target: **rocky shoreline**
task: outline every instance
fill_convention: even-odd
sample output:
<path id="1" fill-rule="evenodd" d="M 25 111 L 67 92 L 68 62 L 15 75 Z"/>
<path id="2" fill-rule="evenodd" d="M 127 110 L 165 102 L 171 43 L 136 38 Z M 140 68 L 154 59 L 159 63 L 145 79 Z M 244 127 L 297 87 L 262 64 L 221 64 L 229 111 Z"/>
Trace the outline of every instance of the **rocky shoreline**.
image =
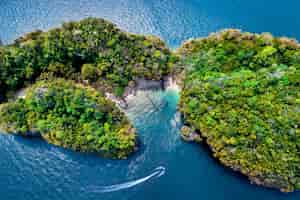
<path id="1" fill-rule="evenodd" d="M 105 97 L 114 102 L 121 109 L 126 110 L 128 106 L 128 103 L 127 103 L 130 99 L 135 97 L 139 91 L 159 90 L 163 90 L 172 89 L 177 91 L 181 90 L 179 85 L 178 83 L 179 81 L 173 76 L 167 76 L 160 80 L 149 80 L 141 78 L 139 78 L 133 81 L 133 83 L 126 87 L 125 91 L 122 97 L 118 97 L 115 95 L 109 92 L 105 92 Z"/>
<path id="2" fill-rule="evenodd" d="M 220 159 L 216 154 L 216 152 L 213 147 L 207 139 L 207 138 L 202 135 L 201 131 L 197 130 L 189 124 L 184 124 L 181 129 L 181 137 L 184 141 L 189 142 L 201 143 L 203 141 L 207 144 L 209 148 L 212 152 L 213 157 L 217 158 L 222 165 L 231 169 L 236 172 L 240 173 L 244 175 L 249 179 L 252 184 L 254 184 L 270 188 L 276 188 L 283 192 L 290 192 L 290 190 L 282 185 L 285 181 L 280 180 L 280 177 L 274 177 L 274 179 L 267 179 L 263 177 L 258 175 L 254 176 L 244 171 L 239 167 L 232 165 L 224 160 Z M 128 103 L 133 97 L 134 99 L 139 91 L 164 90 L 171 89 L 179 91 L 181 90 L 180 84 L 180 80 L 175 78 L 175 76 L 167 76 L 160 80 L 150 80 L 139 78 L 133 81 L 134 83 L 126 87 L 123 97 L 118 97 L 111 93 L 105 91 L 105 97 L 114 102 L 122 110 L 126 110 L 128 106 Z M 16 92 L 15 97 L 24 98 L 26 94 L 26 87 Z M 35 137 L 36 135 L 32 133 L 27 135 L 29 136 Z"/>
<path id="3" fill-rule="evenodd" d="M 202 140 L 202 138 L 200 134 L 198 134 L 194 128 L 190 126 L 186 125 L 184 125 L 181 129 L 181 137 L 184 141 L 189 142 L 193 142 L 200 143 Z"/>
<path id="4" fill-rule="evenodd" d="M 12 46 L 17 49 L 23 59 L 19 60 L 19 54 L 11 55 L 9 48 L 4 45 L 3 52 L 0 56 L 0 64 L 4 63 L 3 77 L 0 98 L 11 101 L 22 97 L 25 102 L 26 89 L 20 89 L 36 81 L 37 76 L 46 80 L 60 77 L 70 79 L 78 82 L 87 88 L 90 87 L 98 91 L 102 98 L 113 102 L 108 104 L 124 112 L 116 113 L 116 119 L 128 109 L 128 102 L 136 100 L 137 93 L 141 91 L 158 90 L 162 91 L 170 89 L 182 91 L 178 111 L 182 118 L 184 125 L 181 130 L 181 136 L 183 140 L 197 143 L 203 140 L 210 147 L 212 155 L 223 165 L 248 177 L 252 183 L 278 189 L 284 192 L 289 192 L 300 189 L 299 164 L 299 138 L 297 138 L 299 119 L 297 115 L 298 105 L 298 93 L 299 85 L 297 81 L 300 47 L 296 41 L 283 38 L 274 38 L 269 34 L 260 34 L 243 33 L 238 30 L 226 30 L 219 33 L 215 33 L 206 38 L 189 40 L 173 53 L 159 38 L 138 36 L 134 34 L 124 33 L 112 24 L 104 20 L 90 18 L 77 23 L 67 24 L 56 31 L 69 37 L 61 38 L 72 44 L 68 50 L 68 55 L 62 63 L 55 62 L 57 57 L 53 61 L 42 53 L 53 51 L 50 44 L 57 45 L 57 40 L 48 40 L 47 33 L 37 32 L 29 34 L 17 40 Z M 7 111 L 6 119 L 11 119 L 7 125 L 9 129 L 22 120 L 25 107 L 17 107 L 13 112 Z M 77 112 L 72 106 L 60 105 L 67 109 L 64 114 L 80 116 L 82 112 Z M 95 131 L 91 129 L 90 133 L 83 137 L 87 144 L 94 139 Z M 45 47 L 42 51 L 28 51 L 26 47 L 30 48 L 40 43 Z M 23 131 L 21 123 L 16 125 L 24 135 L 34 136 L 34 130 Z M 94 103 L 85 105 L 88 110 L 94 111 Z M 65 121 L 75 126 L 77 122 L 66 117 Z M 63 51 L 54 52 L 62 57 L 67 54 L 63 47 Z M 62 142 L 70 140 L 63 140 L 61 130 L 56 137 Z M 25 67 L 12 73 L 10 69 L 14 69 L 18 65 Z M 73 51 L 73 44 L 81 46 L 75 54 Z M 123 133 L 132 132 L 132 129 L 124 129 Z M 92 57 L 94 50 L 101 53 Z M 95 25 L 93 37 L 89 34 Z M 38 112 L 33 105 L 31 112 Z M 107 132 L 111 134 L 110 127 L 106 126 Z M 95 119 L 91 118 L 98 126 L 99 122 Z M 74 145 L 69 142 L 69 147 Z M 8 55 L 11 59 L 5 59 Z M 17 114 L 11 118 L 11 114 Z"/>

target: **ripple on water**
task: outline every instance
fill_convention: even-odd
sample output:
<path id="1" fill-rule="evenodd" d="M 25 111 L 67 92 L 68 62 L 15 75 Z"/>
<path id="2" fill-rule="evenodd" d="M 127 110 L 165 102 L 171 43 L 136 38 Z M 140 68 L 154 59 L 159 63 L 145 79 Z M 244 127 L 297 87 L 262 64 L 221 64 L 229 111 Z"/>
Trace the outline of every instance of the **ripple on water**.
<path id="1" fill-rule="evenodd" d="M 251 200 L 259 196 L 266 200 L 299 200 L 299 193 L 284 195 L 276 191 L 269 190 L 252 185 L 246 180 L 225 169 L 212 159 L 207 151 L 197 145 L 191 145 L 184 143 L 180 140 L 179 131 L 181 125 L 180 117 L 176 111 L 176 107 L 178 100 L 178 93 L 171 90 L 164 92 L 160 91 L 152 92 L 140 92 L 136 98 L 129 102 L 130 106 L 126 112 L 128 116 L 138 130 L 141 142 L 140 150 L 133 155 L 127 160 L 115 160 L 103 159 L 93 155 L 74 152 L 50 145 L 39 139 L 30 139 L 5 135 L 0 135 L 0 188 L 1 200 L 33 200 L 76 199 L 91 200 L 95 199 L 108 200 L 132 200 L 136 199 L 151 200 L 155 197 L 157 200 L 166 199 L 181 200 L 189 196 L 190 200 L 199 199 L 200 195 L 203 199 L 230 200 L 240 199 Z M 159 109 L 155 108 L 149 100 L 149 98 L 158 105 Z"/>

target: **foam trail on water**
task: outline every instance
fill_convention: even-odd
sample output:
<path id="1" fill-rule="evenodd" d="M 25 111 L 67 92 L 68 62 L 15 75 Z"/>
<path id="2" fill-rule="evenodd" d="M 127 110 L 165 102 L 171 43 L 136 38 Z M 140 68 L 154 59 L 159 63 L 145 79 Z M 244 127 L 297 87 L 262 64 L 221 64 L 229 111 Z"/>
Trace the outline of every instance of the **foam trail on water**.
<path id="1" fill-rule="evenodd" d="M 136 180 L 130 181 L 124 183 L 107 186 L 91 186 L 87 188 L 92 192 L 101 193 L 105 193 L 117 191 L 133 187 L 142 183 L 152 178 L 157 178 L 164 175 L 166 170 L 165 167 L 160 166 L 156 168 L 155 169 L 151 174 L 147 176 Z"/>

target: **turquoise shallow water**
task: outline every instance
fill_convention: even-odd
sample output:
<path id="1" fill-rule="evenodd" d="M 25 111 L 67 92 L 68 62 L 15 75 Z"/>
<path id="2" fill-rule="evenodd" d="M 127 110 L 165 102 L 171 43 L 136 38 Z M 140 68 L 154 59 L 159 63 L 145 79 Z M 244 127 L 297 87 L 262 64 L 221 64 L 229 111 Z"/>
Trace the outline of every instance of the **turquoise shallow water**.
<path id="1" fill-rule="evenodd" d="M 167 199 L 180 200 L 188 198 L 190 200 L 202 199 L 207 200 L 252 200 L 256 198 L 267 200 L 299 200 L 299 193 L 286 194 L 252 185 L 243 177 L 224 168 L 211 157 L 207 148 L 199 145 L 185 143 L 180 139 L 179 130 L 181 126 L 180 117 L 176 112 L 176 108 L 179 97 L 176 91 L 169 90 L 165 92 L 158 91 L 154 92 L 141 92 L 135 99 L 131 100 L 127 114 L 136 127 L 140 135 L 141 146 L 139 151 L 127 160 L 113 160 L 103 159 L 96 156 L 77 153 L 52 146 L 38 139 L 29 139 L 4 135 L 0 135 L 0 188 L 1 200 L 31 200 L 76 199 L 91 200 L 95 199 L 108 200 L 132 200 L 136 199 L 147 200 L 163 200 Z M 149 98 L 157 105 L 158 109 L 153 107 Z"/>
<path id="2" fill-rule="evenodd" d="M 255 199 L 266 200 L 300 200 L 300 192 L 286 194 L 252 185 L 242 176 L 222 167 L 213 159 L 205 146 L 184 143 L 180 140 L 179 131 L 181 124 L 179 117 L 176 113 L 176 106 L 179 96 L 175 91 L 142 93 L 130 103 L 130 108 L 127 113 L 140 134 L 141 146 L 139 151 L 127 160 L 120 161 L 104 159 L 91 155 L 77 153 L 52 146 L 38 139 L 29 139 L 4 135 L 0 135 L 0 200 L 33 200 L 37 199 L 50 200 L 78 199 L 89 200 L 169 200 L 180 200 L 184 199 L 193 200 L 251 200 Z M 0 37 L 5 43 L 9 43 L 22 34 L 37 29 L 46 29 L 59 25 L 61 21 L 76 20 L 89 16 L 103 17 L 116 23 L 124 29 L 133 32 L 159 35 L 172 47 L 177 47 L 183 40 L 191 37 L 206 36 L 210 32 L 225 28 L 232 27 L 254 32 L 271 32 L 276 35 L 285 35 L 300 38 L 300 16 L 298 10 L 300 4 L 297 0 L 277 1 L 267 0 L 263 1 L 255 0 L 250 1 L 232 0 L 120 0 L 0 0 Z M 158 104 L 159 109 L 155 109 L 149 101 L 147 95 Z"/>

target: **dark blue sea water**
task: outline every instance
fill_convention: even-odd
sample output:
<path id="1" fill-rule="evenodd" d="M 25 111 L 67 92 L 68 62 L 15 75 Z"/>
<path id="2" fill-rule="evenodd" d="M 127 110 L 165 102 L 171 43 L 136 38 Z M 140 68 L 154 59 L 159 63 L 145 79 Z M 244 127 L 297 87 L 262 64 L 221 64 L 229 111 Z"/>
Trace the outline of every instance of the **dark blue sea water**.
<path id="1" fill-rule="evenodd" d="M 173 47 L 177 46 L 185 39 L 192 37 L 206 36 L 211 32 L 226 28 L 237 28 L 253 32 L 270 32 L 278 36 L 283 35 L 300 39 L 300 16 L 299 12 L 300 2 L 297 0 L 287 0 L 283 1 L 279 0 L 207 0 L 0 0 L 0 38 L 7 43 L 26 32 L 29 32 L 35 29 L 47 29 L 51 27 L 60 25 L 62 21 L 76 20 L 91 16 L 103 17 L 116 23 L 122 28 L 129 31 L 139 33 L 154 34 L 160 36 Z"/>
<path id="2" fill-rule="evenodd" d="M 130 103 L 130 108 L 127 113 L 139 132 L 142 145 L 139 152 L 133 155 L 130 159 L 121 161 L 104 159 L 91 155 L 77 153 L 52 146 L 38 139 L 29 139 L 4 135 L 0 135 L 0 200 L 134 200 L 201 200 L 300 200 L 300 193 L 283 194 L 277 191 L 251 185 L 246 178 L 220 166 L 211 156 L 206 147 L 185 143 L 180 140 L 179 131 L 181 124 L 179 117 L 176 113 L 176 106 L 179 96 L 175 91 L 142 93 Z M 133 32 L 159 35 L 172 47 L 176 47 L 184 40 L 191 37 L 205 36 L 212 32 L 220 29 L 234 27 L 253 32 L 270 32 L 278 36 L 284 35 L 300 39 L 300 16 L 299 11 L 300 1 L 294 0 L 279 1 L 273 0 L 254 0 L 250 1 L 236 0 L 48 0 L 0 0 L 0 37 L 5 43 L 9 43 L 24 33 L 37 29 L 47 29 L 58 25 L 63 21 L 76 20 L 89 16 L 103 17 L 117 23 L 121 28 Z M 158 110 L 154 108 L 148 99 L 147 95 L 160 106 Z"/>

